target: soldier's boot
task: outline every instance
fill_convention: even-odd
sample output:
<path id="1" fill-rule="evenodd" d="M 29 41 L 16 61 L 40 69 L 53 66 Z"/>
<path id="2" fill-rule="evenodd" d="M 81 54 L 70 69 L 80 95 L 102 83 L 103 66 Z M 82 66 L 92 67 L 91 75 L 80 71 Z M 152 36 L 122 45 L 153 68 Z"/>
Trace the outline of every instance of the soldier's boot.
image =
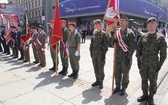
<path id="1" fill-rule="evenodd" d="M 154 97 L 153 93 L 152 95 L 149 95 L 147 103 L 149 104 L 147 105 L 155 105 L 154 102 L 153 95 Z"/>
<path id="2" fill-rule="evenodd" d="M 144 94 L 136 100 L 139 102 L 140 102 L 148 100 L 148 95 L 146 94 Z"/>
<path id="3" fill-rule="evenodd" d="M 74 73 L 74 69 L 73 72 L 69 75 L 67 76 L 69 77 L 73 77 L 75 72 Z"/>
<path id="4" fill-rule="evenodd" d="M 120 87 L 118 86 L 117 85 L 115 89 L 114 89 L 112 94 L 114 94 L 120 92 Z"/>
<path id="5" fill-rule="evenodd" d="M 99 85 L 99 82 L 97 77 L 96 80 L 91 86 L 94 87 Z"/>
<path id="6" fill-rule="evenodd" d="M 63 69 L 57 74 L 62 74 L 64 72 L 65 68 L 65 66 L 63 66 Z"/>
<path id="7" fill-rule="evenodd" d="M 62 75 L 65 75 L 63 76 L 67 75 L 68 71 L 67 72 L 68 67 L 64 67 L 64 72 L 63 70 Z"/>
<path id="8" fill-rule="evenodd" d="M 121 96 L 125 94 L 125 89 L 121 89 L 120 93 L 119 94 L 120 96 L 121 94 Z"/>
<path id="9" fill-rule="evenodd" d="M 125 94 L 125 91 L 128 85 L 122 85 L 122 88 L 119 94 L 120 96 L 121 94 L 121 96 Z"/>
<path id="10" fill-rule="evenodd" d="M 99 89 L 103 89 L 103 82 L 99 82 Z"/>
<path id="11" fill-rule="evenodd" d="M 78 71 L 75 71 L 73 77 L 73 79 L 77 79 L 78 77 Z"/>
<path id="12" fill-rule="evenodd" d="M 53 67 L 48 70 L 53 71 L 55 70 L 55 63 L 53 63 Z"/>

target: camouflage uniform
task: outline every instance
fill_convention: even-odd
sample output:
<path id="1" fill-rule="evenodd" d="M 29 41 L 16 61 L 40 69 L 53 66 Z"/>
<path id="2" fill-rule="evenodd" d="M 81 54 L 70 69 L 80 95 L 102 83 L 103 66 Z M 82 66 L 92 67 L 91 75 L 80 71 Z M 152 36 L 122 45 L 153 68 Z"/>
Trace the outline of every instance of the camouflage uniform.
<path id="1" fill-rule="evenodd" d="M 58 66 L 59 62 L 58 53 L 59 52 L 58 48 L 59 44 L 57 42 L 57 63 L 56 63 L 55 58 L 56 60 L 56 53 L 52 48 L 51 41 L 52 35 L 51 37 L 52 33 L 52 28 L 50 31 L 49 40 L 50 48 L 50 52 L 53 63 L 53 67 L 48 70 L 52 70 L 55 71 L 55 67 L 57 66 L 57 70 L 58 70 Z M 56 64 L 55 66 L 55 62 Z"/>
<path id="2" fill-rule="evenodd" d="M 76 76 L 78 76 L 79 69 L 79 65 L 80 55 L 79 56 L 75 56 L 75 52 L 77 51 L 77 47 L 80 42 L 80 35 L 77 30 L 78 29 L 74 30 L 76 31 L 70 32 L 68 39 L 68 43 L 67 43 L 69 47 L 68 51 L 69 49 L 69 54 L 70 62 L 73 73 L 70 75 L 68 76 L 70 77 L 74 76 L 72 77 L 75 79 L 77 78 L 74 78 Z"/>
<path id="3" fill-rule="evenodd" d="M 166 50 L 167 46 L 164 38 L 161 34 L 157 33 L 153 34 L 144 33 L 140 38 L 137 45 L 137 58 L 139 59 L 139 63 L 141 63 L 141 65 L 139 65 L 141 78 L 142 80 L 142 90 L 144 95 L 148 95 L 148 78 L 150 82 L 149 92 L 152 97 L 156 93 L 157 87 L 157 78 L 158 72 L 160 68 L 165 60 L 167 55 Z M 159 59 L 158 54 L 160 54 L 160 58 Z"/>
<path id="4" fill-rule="evenodd" d="M 132 56 L 134 52 L 135 46 L 136 45 L 135 42 L 135 38 L 134 33 L 129 29 L 127 28 L 123 31 L 120 30 L 121 35 L 122 39 L 128 47 L 128 51 L 126 52 L 124 52 L 122 48 L 119 45 L 119 43 L 116 44 L 117 48 L 116 49 L 116 64 L 115 79 L 116 88 L 120 89 L 122 86 L 122 90 L 125 90 L 127 87 L 129 83 L 129 73 L 132 63 Z"/>
<path id="5" fill-rule="evenodd" d="M 97 32 L 99 31 L 95 31 L 93 34 L 93 38 L 92 36 L 90 47 L 90 53 L 92 58 L 93 68 L 94 66 L 94 71 L 96 79 L 96 82 L 95 82 L 97 85 L 102 84 L 102 83 L 104 79 L 104 71 L 105 59 L 106 53 L 108 49 L 108 37 L 106 36 L 104 31 L 102 29 L 101 31 Z M 92 86 L 94 86 L 93 83 Z"/>
<path id="6" fill-rule="evenodd" d="M 62 45 L 60 42 L 60 56 L 62 63 L 63 68 L 61 72 L 58 73 L 61 74 L 67 74 L 68 64 L 68 57 L 63 55 L 63 51 L 66 50 L 62 48 L 64 48 L 63 45 L 64 44 L 68 43 L 67 42 L 68 37 L 69 33 L 69 32 L 68 28 L 64 27 L 63 29 L 62 27 L 63 40 L 62 39 L 63 43 Z"/>

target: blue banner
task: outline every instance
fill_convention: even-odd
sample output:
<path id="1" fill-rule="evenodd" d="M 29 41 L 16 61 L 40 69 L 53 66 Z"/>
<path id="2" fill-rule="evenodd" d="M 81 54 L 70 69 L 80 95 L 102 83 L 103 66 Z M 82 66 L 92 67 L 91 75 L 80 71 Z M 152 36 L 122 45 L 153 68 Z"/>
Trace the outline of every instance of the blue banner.
<path id="1" fill-rule="evenodd" d="M 99 14 L 104 14 L 105 10 L 106 10 L 107 6 L 109 0 L 62 0 L 60 3 L 60 13 L 61 17 L 77 17 L 90 15 Z M 166 12 L 162 9 L 161 8 L 157 8 L 157 6 L 145 0 L 120 0 L 120 12 L 127 13 L 134 15 L 148 18 L 149 17 L 157 17 L 158 15 L 159 20 L 163 20 L 166 21 L 167 17 L 167 16 Z"/>

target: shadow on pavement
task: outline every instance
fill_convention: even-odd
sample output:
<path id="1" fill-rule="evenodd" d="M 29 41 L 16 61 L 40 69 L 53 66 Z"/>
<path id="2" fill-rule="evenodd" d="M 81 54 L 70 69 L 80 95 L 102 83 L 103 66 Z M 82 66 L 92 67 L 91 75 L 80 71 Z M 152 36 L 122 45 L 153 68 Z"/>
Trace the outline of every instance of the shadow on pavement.
<path id="1" fill-rule="evenodd" d="M 104 100 L 105 101 L 105 105 L 113 105 L 111 104 L 118 105 L 127 105 L 129 101 L 128 100 L 127 98 L 128 94 L 126 93 L 125 95 L 121 96 L 117 93 L 116 94 L 112 94 L 109 98 Z"/>
<path id="2" fill-rule="evenodd" d="M 25 72 L 35 72 L 41 69 L 41 67 L 37 66 L 36 67 L 32 67 Z M 31 65 L 30 63 L 29 65 Z M 27 66 L 28 66 L 28 65 L 27 64 Z M 25 66 L 24 65 L 24 67 L 25 67 Z"/>
<path id="3" fill-rule="evenodd" d="M 97 89 L 99 90 L 96 90 L 96 91 L 91 88 L 91 89 L 84 90 L 82 93 L 83 97 L 85 98 L 82 102 L 83 104 L 87 104 L 93 101 L 95 102 L 99 100 L 101 100 L 102 96 L 100 95 L 101 91 L 102 90 Z"/>
<path id="4" fill-rule="evenodd" d="M 50 71 L 46 71 L 48 72 L 43 72 L 38 75 L 39 76 L 35 78 L 38 79 L 44 78 L 44 80 L 43 80 L 39 83 L 32 89 L 34 89 L 44 86 L 55 83 L 57 83 L 61 80 L 62 80 L 63 77 L 58 75 L 50 76 L 54 73 Z"/>
<path id="5" fill-rule="evenodd" d="M 56 89 L 60 89 L 64 87 L 69 87 L 73 85 L 73 83 L 77 80 L 75 80 L 71 78 L 65 78 L 67 79 L 59 80 L 61 81 L 57 84 L 60 85 L 56 87 Z M 63 75 L 62 77 L 64 77 Z"/>

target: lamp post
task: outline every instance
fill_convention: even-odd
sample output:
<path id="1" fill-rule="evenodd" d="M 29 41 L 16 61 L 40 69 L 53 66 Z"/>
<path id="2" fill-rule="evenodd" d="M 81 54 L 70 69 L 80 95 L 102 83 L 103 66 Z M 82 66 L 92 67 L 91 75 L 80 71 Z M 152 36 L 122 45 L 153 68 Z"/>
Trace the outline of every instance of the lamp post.
<path id="1" fill-rule="evenodd" d="M 157 0 L 157 20 L 159 23 L 159 8 L 160 10 L 159 5 L 159 0 Z"/>

